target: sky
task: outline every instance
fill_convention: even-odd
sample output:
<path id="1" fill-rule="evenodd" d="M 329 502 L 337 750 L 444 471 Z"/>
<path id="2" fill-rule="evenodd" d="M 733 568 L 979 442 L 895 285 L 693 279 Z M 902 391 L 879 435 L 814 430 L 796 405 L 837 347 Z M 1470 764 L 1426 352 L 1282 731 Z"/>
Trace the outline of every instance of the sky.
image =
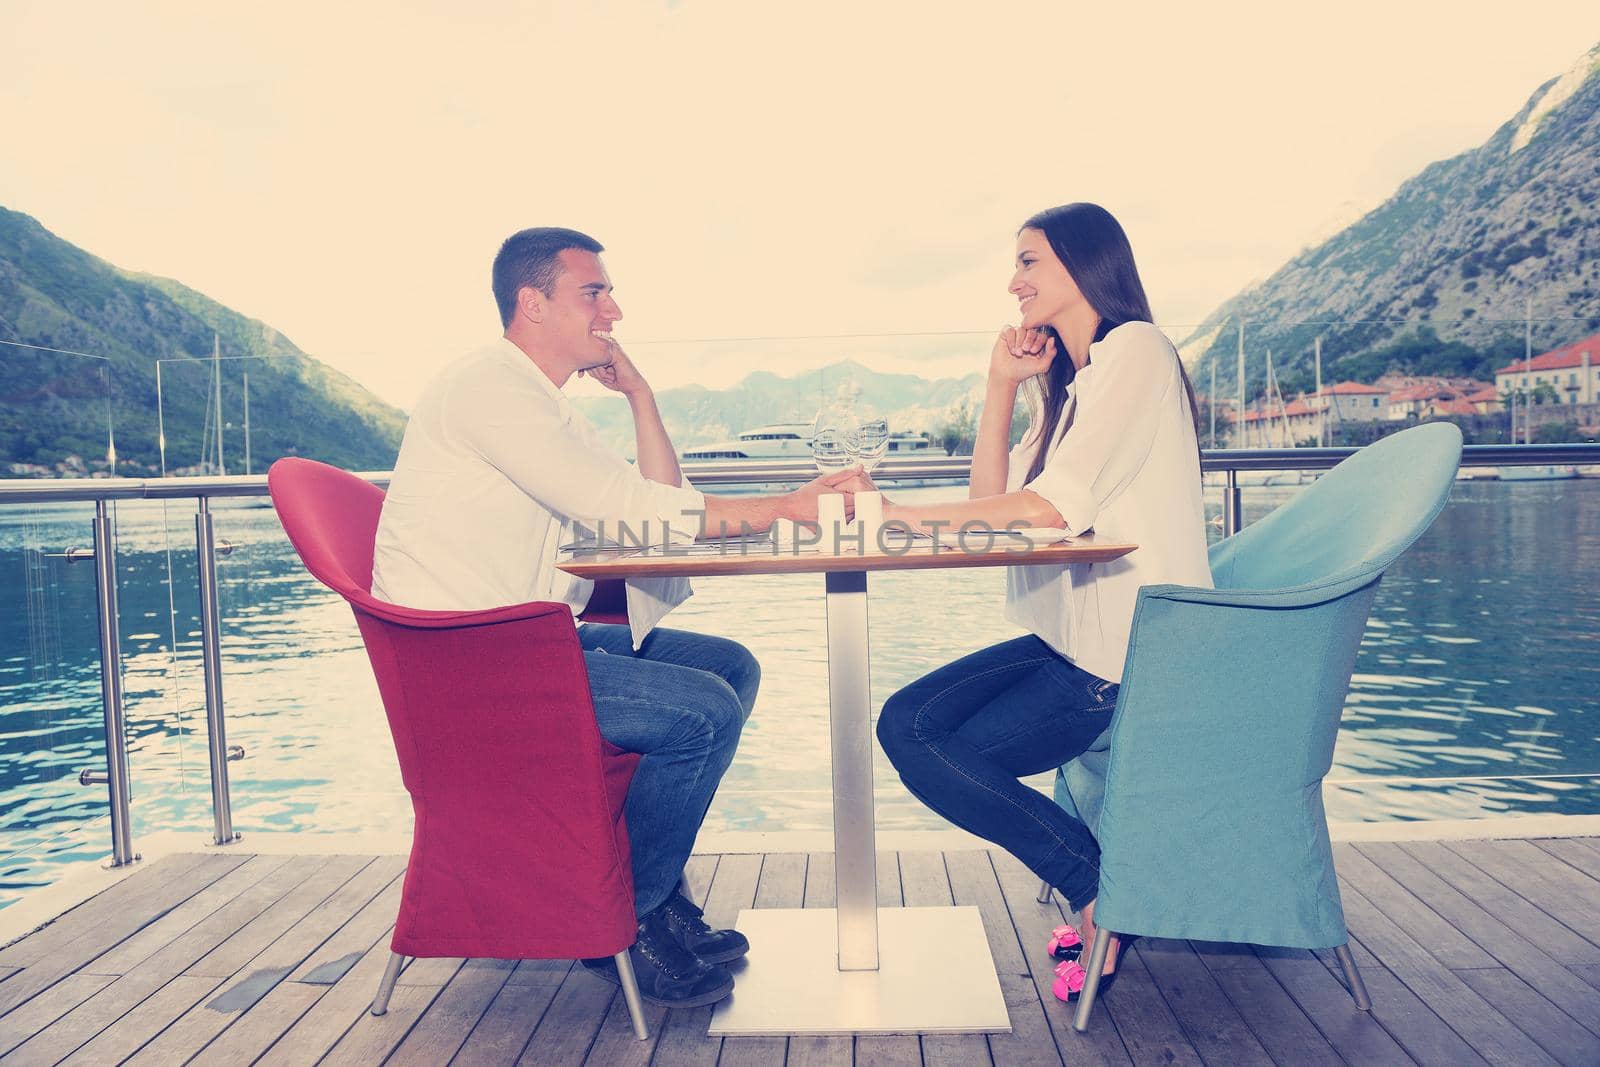
<path id="1" fill-rule="evenodd" d="M 993 332 L 1016 316 L 1007 285 L 1017 224 L 1040 208 L 1083 199 L 1105 204 L 1126 226 L 1158 318 L 1178 341 L 1221 302 L 1381 202 L 1424 164 L 1476 146 L 1600 39 L 1600 8 L 1593 1 L 1529 3 L 1480 18 L 1460 3 L 1355 1 L 1294 12 L 1280 3 L 1029 4 L 516 3 L 72 4 L 7 0 L 0 8 L 0 203 L 118 266 L 173 277 L 276 330 L 402 408 L 443 363 L 499 334 L 488 270 L 500 240 L 526 225 L 569 225 L 599 238 L 625 316 L 615 334 L 658 389 L 694 383 L 717 389 L 760 367 L 785 375 L 843 358 L 931 377 L 982 371 Z"/>

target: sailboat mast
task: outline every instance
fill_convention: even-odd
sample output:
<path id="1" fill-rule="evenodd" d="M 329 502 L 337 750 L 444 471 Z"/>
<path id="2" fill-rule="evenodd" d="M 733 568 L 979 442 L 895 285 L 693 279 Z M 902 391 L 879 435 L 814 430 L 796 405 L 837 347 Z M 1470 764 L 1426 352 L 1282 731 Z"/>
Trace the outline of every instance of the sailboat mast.
<path id="1" fill-rule="evenodd" d="M 225 476 L 223 444 L 223 413 L 221 395 L 220 340 L 218 334 L 214 332 L 213 377 L 216 418 L 216 467 L 218 476 Z"/>
<path id="2" fill-rule="evenodd" d="M 1210 368 L 1210 384 L 1207 396 L 1207 404 L 1209 413 L 1210 427 L 1209 432 L 1211 449 L 1216 449 L 1216 405 L 1215 401 L 1216 389 L 1216 366 L 1217 360 L 1213 357 Z"/>
<path id="3" fill-rule="evenodd" d="M 1532 299 L 1530 295 L 1526 300 L 1525 311 L 1525 346 L 1524 397 L 1523 444 L 1531 443 L 1532 365 L 1531 321 L 1532 315 Z M 1513 404 L 1513 425 L 1512 444 L 1516 443 L 1515 434 L 1514 402 Z"/>
<path id="4" fill-rule="evenodd" d="M 243 427 L 245 446 L 245 475 L 253 474 L 251 452 L 248 373 L 243 372 Z"/>
<path id="5" fill-rule="evenodd" d="M 1278 393 L 1277 379 L 1272 372 L 1272 349 L 1267 349 L 1267 426 L 1261 429 L 1261 444 L 1271 449 L 1275 442 L 1267 441 L 1268 427 L 1272 426 L 1272 398 Z M 1282 414 L 1283 406 L 1281 402 L 1278 406 L 1278 413 Z"/>
<path id="6" fill-rule="evenodd" d="M 1314 343 L 1315 381 L 1316 395 L 1320 406 L 1318 410 L 1318 421 L 1319 431 L 1318 440 L 1319 446 L 1326 446 L 1326 399 L 1322 395 L 1323 389 L 1321 359 L 1322 339 L 1319 334 Z"/>
<path id="7" fill-rule="evenodd" d="M 1242 426 L 1245 412 L 1244 402 L 1245 394 L 1245 320 L 1241 317 L 1239 321 L 1237 362 L 1237 412 L 1235 425 L 1237 429 Z M 1247 447 L 1242 443 L 1244 435 L 1240 434 L 1241 440 L 1235 443 L 1235 447 Z"/>

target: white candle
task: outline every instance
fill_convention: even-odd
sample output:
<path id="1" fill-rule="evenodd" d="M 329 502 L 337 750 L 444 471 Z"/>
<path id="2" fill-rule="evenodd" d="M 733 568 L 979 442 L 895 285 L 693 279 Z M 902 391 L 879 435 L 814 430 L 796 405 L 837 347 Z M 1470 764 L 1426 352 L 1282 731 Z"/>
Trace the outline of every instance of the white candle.
<path id="1" fill-rule="evenodd" d="M 866 553 L 879 553 L 883 551 L 880 542 L 883 520 L 883 504 L 881 492 L 859 492 L 854 495 L 854 501 L 856 520 L 860 527 L 863 540 L 862 551 Z"/>
<path id="2" fill-rule="evenodd" d="M 845 517 L 844 498 L 841 494 L 829 493 L 817 496 L 818 519 L 821 530 L 821 546 L 823 551 L 832 554 L 838 553 L 838 538 L 843 529 Z"/>

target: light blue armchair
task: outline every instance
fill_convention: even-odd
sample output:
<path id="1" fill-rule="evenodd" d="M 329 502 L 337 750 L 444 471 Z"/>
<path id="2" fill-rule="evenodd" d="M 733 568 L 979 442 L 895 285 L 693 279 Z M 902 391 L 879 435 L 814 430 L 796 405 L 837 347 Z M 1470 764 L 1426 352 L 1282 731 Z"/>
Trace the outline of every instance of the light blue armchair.
<path id="1" fill-rule="evenodd" d="M 1358 452 L 1266 517 L 1213 547 L 1209 557 L 1217 589 L 1159 585 L 1140 590 L 1117 708 L 1101 745 L 1061 769 L 1055 799 L 1093 829 L 1102 847 L 1096 926 L 1122 934 L 1336 950 L 1353 997 L 1363 1011 L 1371 1006 L 1350 952 L 1322 800 L 1348 684 L 1379 580 L 1386 568 L 1426 531 L 1445 503 L 1459 463 L 1462 436 L 1454 425 L 1436 422 L 1390 436 Z M 1074 1025 L 1086 1029 L 1109 939 L 1097 936 Z"/>

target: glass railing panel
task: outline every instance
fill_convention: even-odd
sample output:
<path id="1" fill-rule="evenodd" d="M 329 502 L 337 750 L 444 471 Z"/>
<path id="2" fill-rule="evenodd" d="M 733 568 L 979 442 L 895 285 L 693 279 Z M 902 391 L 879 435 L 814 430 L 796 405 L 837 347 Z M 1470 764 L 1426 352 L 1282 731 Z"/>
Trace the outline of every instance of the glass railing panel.
<path id="1" fill-rule="evenodd" d="M 67 864 L 106 857 L 110 851 L 108 788 L 103 784 L 79 785 L 79 771 L 105 769 L 105 743 L 101 701 L 95 567 L 91 557 L 69 563 L 67 550 L 93 547 L 93 504 L 63 501 L 46 503 L 0 502 L 0 908 L 9 904 L 28 888 L 49 883 Z M 0 417 L 0 479 L 24 481 L 136 474 L 117 454 L 117 422 L 108 360 L 95 355 L 8 341 L 0 343 L 7 379 L 36 397 L 25 409 L 12 405 L 12 423 Z"/>
<path id="2" fill-rule="evenodd" d="M 1505 813 L 1600 813 L 1600 742 L 1592 725 L 1600 710 L 1600 667 L 1592 654 L 1600 635 L 1600 615 L 1582 561 L 1600 558 L 1600 480 L 1585 479 L 1538 482 L 1462 481 L 1429 533 L 1392 567 L 1381 584 L 1354 674 L 1329 791 L 1330 813 L 1347 818 L 1477 817 Z"/>
<path id="3" fill-rule="evenodd" d="M 246 750 L 244 759 L 229 763 L 234 828 L 242 833 L 302 831 L 315 833 L 410 832 L 411 814 L 379 695 L 355 621 L 347 604 L 305 572 L 267 498 L 212 501 L 212 519 L 217 538 L 238 546 L 217 564 L 227 741 Z M 203 698 L 198 719 L 204 731 Z"/>
<path id="4" fill-rule="evenodd" d="M 122 640 L 124 659 L 124 696 L 128 726 L 135 837 L 177 830 L 200 840 L 209 821 L 210 797 L 207 771 L 203 679 L 198 638 L 198 612 L 192 499 L 126 501 L 120 505 L 118 527 Z"/>
<path id="5" fill-rule="evenodd" d="M 79 784 L 79 773 L 85 769 L 104 770 L 105 758 L 94 562 L 68 562 L 66 552 L 92 545 L 93 505 L 81 503 L 0 505 L 0 631 L 0 908 L 10 903 L 28 889 L 53 882 L 57 870 L 70 863 L 104 858 L 110 851 L 107 786 Z"/>

